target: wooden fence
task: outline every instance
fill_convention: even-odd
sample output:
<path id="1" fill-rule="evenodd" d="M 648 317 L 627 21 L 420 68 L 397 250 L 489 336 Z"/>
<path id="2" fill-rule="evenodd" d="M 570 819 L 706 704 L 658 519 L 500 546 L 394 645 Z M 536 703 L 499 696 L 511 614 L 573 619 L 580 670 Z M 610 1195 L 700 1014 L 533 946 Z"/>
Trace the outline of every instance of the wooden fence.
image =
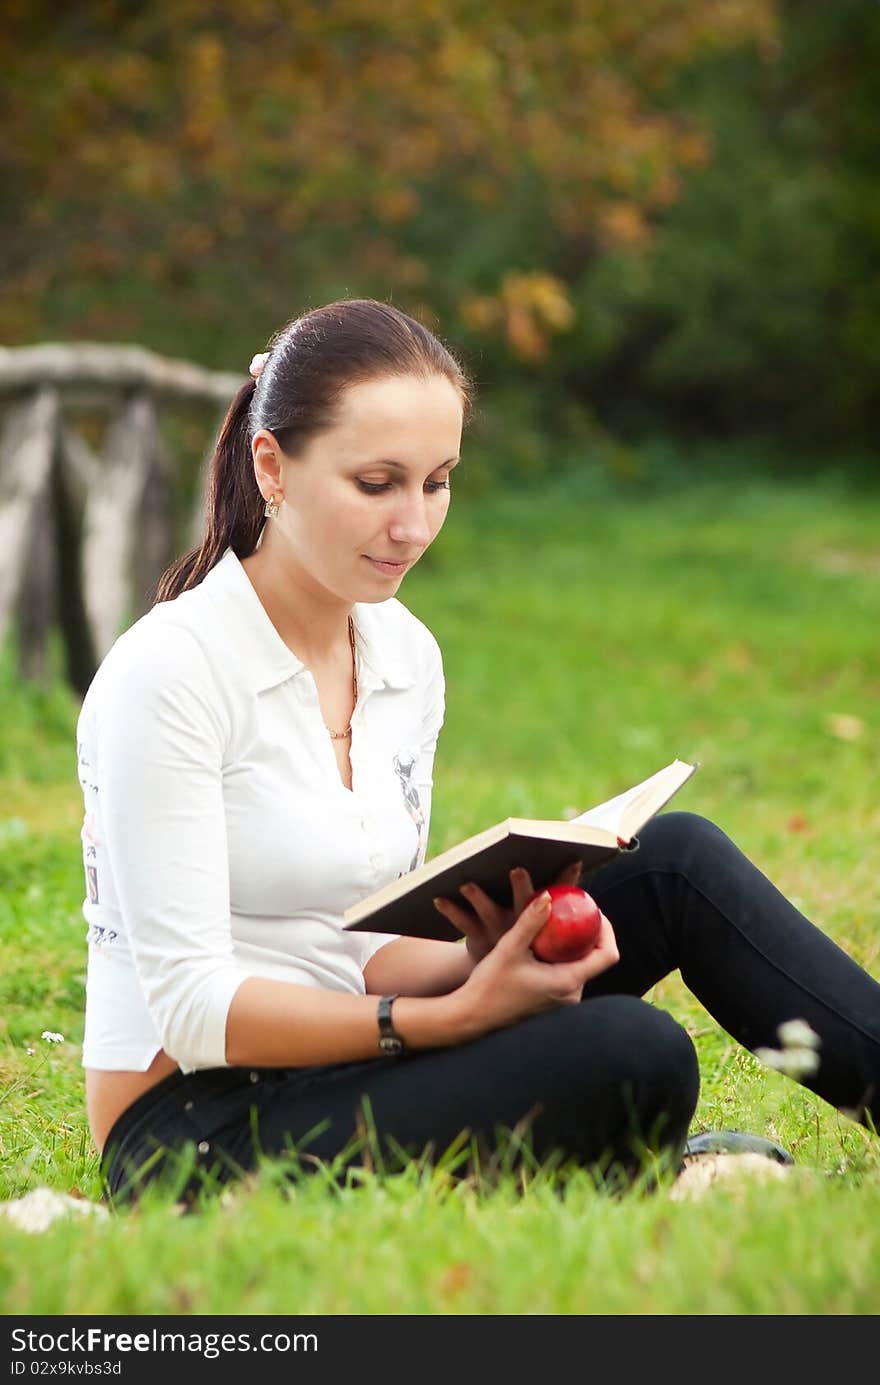
<path id="1" fill-rule="evenodd" d="M 61 633 L 68 681 L 82 696 L 102 658 L 122 628 L 148 609 L 157 578 L 176 554 L 174 537 L 178 530 L 171 460 L 160 428 L 161 412 L 181 406 L 207 408 L 218 424 L 244 377 L 205 370 L 190 362 L 162 357 L 136 346 L 75 343 L 0 349 L 0 400 L 6 408 L 0 439 L 0 645 L 15 628 L 18 665 L 22 677 L 41 681 L 47 677 L 50 631 Z M 190 517 L 185 517 L 191 542 L 198 542 L 203 526 L 201 486 Z M 92 447 L 79 424 L 102 421 L 102 445 Z"/>

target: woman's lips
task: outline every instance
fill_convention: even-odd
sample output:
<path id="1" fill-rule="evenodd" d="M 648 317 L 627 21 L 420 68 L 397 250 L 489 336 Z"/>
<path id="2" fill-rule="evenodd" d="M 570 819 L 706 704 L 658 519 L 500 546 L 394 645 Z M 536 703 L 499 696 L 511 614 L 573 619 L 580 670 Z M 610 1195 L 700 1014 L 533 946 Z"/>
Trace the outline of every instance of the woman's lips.
<path id="1" fill-rule="evenodd" d="M 399 575 L 403 573 L 411 563 L 409 561 L 401 562 L 384 560 L 365 555 L 370 563 L 379 571 L 387 575 Z"/>

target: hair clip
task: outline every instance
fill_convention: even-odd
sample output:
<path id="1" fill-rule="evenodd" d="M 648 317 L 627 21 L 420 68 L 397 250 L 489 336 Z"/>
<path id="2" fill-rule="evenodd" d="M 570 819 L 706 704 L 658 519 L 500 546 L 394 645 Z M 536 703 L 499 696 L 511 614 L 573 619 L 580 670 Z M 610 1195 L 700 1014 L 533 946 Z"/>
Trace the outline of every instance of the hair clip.
<path id="1" fill-rule="evenodd" d="M 249 367 L 249 374 L 253 377 L 255 381 L 259 379 L 264 369 L 270 353 L 265 352 L 256 354 L 252 358 Z"/>

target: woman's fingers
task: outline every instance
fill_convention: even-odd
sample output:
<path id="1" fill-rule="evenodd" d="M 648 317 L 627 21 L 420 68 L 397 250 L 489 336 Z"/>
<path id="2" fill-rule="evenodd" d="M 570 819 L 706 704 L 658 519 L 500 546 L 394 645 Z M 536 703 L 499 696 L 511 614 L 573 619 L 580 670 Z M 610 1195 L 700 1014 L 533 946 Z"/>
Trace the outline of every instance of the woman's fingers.
<path id="1" fill-rule="evenodd" d="M 510 873 L 510 878 L 512 889 L 514 914 L 518 917 L 523 911 L 535 892 L 530 874 L 525 868 L 515 867 Z"/>
<path id="2" fill-rule="evenodd" d="M 523 910 L 536 892 L 530 873 L 523 867 L 516 867 L 509 873 L 512 888 L 514 913 L 518 916 Z M 583 863 L 579 860 L 575 860 L 567 865 L 555 879 L 554 884 L 577 885 L 583 872 Z"/>
<path id="3" fill-rule="evenodd" d="M 619 952 L 613 928 L 607 917 L 602 913 L 600 932 L 597 942 L 580 964 L 575 964 L 583 968 L 583 983 L 614 965 L 619 961 Z"/>
<path id="4" fill-rule="evenodd" d="M 484 926 L 479 919 L 447 898 L 439 897 L 433 900 L 435 909 L 467 938 L 476 941 L 482 941 L 485 934 Z"/>
<path id="5" fill-rule="evenodd" d="M 490 931 L 493 937 L 497 937 L 504 929 L 506 921 L 503 910 L 477 885 L 473 883 L 467 883 L 459 886 L 459 892 L 463 896 L 482 922 Z"/>
<path id="6" fill-rule="evenodd" d="M 579 859 L 567 865 L 557 877 L 554 883 L 568 885 L 578 885 L 583 871 L 583 864 Z"/>
<path id="7" fill-rule="evenodd" d="M 620 958 L 613 929 L 607 917 L 603 914 L 598 941 L 583 958 L 578 961 L 542 964 L 543 970 L 550 975 L 551 985 L 558 987 L 558 1000 L 562 1003 L 574 1003 L 580 1000 L 583 988 L 587 982 L 613 966 Z"/>
<path id="8" fill-rule="evenodd" d="M 509 873 L 512 889 L 514 915 L 518 916 L 536 893 L 530 873 L 524 867 L 515 867 Z M 553 883 L 564 885 L 576 885 L 580 879 L 583 871 L 583 863 L 579 860 L 575 860 L 567 865 L 558 875 Z"/>
<path id="9" fill-rule="evenodd" d="M 535 896 L 520 914 L 498 946 L 505 945 L 512 949 L 520 949 L 525 945 L 530 946 L 534 938 L 546 922 L 550 912 L 551 902 L 549 895 L 545 889 Z"/>

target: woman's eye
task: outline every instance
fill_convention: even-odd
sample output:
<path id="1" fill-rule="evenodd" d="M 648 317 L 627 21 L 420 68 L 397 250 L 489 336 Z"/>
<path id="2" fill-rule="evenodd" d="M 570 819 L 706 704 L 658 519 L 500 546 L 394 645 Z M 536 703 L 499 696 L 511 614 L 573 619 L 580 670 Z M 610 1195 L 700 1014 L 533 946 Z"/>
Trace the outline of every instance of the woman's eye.
<path id="1" fill-rule="evenodd" d="M 386 492 L 392 489 L 393 482 L 372 482 L 356 477 L 356 484 L 364 493 L 374 495 Z M 424 488 L 430 493 L 435 493 L 442 490 L 450 490 L 449 478 L 443 481 L 427 481 Z"/>

